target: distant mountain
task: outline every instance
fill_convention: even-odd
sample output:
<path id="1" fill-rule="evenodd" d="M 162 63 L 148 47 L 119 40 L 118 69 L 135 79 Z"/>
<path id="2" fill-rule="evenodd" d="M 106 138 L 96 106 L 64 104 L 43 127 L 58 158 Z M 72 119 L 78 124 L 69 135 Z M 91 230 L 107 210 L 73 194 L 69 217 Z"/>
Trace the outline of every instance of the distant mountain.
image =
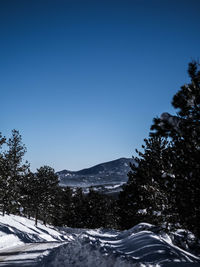
<path id="1" fill-rule="evenodd" d="M 61 186 L 82 187 L 87 191 L 88 188 L 92 186 L 98 191 L 106 191 L 110 192 L 114 190 L 120 191 L 121 185 L 128 181 L 127 173 L 130 171 L 130 161 L 133 165 L 135 163 L 134 159 L 130 158 L 121 158 L 119 159 L 99 164 L 94 166 L 90 168 L 83 169 L 78 171 L 74 171 L 64 170 L 57 173 L 59 177 Z"/>

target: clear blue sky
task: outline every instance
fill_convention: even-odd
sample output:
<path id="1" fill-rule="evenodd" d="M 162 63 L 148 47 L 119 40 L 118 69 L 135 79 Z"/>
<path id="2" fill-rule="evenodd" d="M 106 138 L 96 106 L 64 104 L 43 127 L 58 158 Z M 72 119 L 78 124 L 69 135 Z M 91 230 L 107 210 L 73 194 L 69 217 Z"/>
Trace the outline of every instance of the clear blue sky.
<path id="1" fill-rule="evenodd" d="M 122 157 L 130 157 L 135 154 L 134 150 L 141 147 L 144 138 L 148 136 L 150 126 L 154 117 L 165 111 L 174 112 L 170 103 L 173 96 L 182 84 L 188 82 L 187 65 L 191 59 L 198 59 L 200 55 L 200 0 L 187 0 L 131 0 L 111 1 L 94 0 L 90 1 L 64 0 L 45 1 L 41 0 L 0 0 L 0 94 L 1 98 L 0 131 L 8 137 L 13 128 L 19 130 L 27 147 L 26 159 L 30 162 L 33 170 L 45 164 L 52 166 L 56 171 L 64 169 L 76 170 L 106 161 Z"/>

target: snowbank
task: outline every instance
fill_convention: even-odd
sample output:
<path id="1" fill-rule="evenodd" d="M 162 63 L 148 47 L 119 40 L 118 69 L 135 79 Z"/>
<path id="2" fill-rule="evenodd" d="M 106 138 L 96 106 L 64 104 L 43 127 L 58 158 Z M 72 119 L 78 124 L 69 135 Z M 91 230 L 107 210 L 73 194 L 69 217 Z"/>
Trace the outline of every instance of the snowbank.
<path id="1" fill-rule="evenodd" d="M 59 242 L 73 239 L 72 235 L 66 234 L 65 232 L 61 232 L 57 229 L 49 226 L 45 226 L 40 223 L 38 223 L 38 227 L 34 225 L 34 220 L 28 219 L 23 217 L 12 215 L 6 215 L 4 216 L 0 215 L 0 250 L 2 249 L 9 248 L 15 246 L 21 245 L 26 243 L 41 242 L 52 242 L 59 241 Z"/>
<path id="2" fill-rule="evenodd" d="M 155 266 L 200 266 L 200 258 L 185 250 L 173 244 L 176 238 L 176 245 L 183 240 L 182 236 L 190 241 L 190 245 L 194 237 L 190 234 L 185 235 L 183 230 L 177 232 L 173 234 L 174 237 L 173 241 L 167 233 L 161 232 L 159 228 L 147 223 L 139 224 L 132 228 L 126 231 L 121 231 L 101 229 L 93 230 L 66 228 L 55 228 L 38 223 L 37 227 L 34 225 L 34 221 L 26 218 L 13 215 L 5 215 L 4 217 L 0 215 L 0 266 L 26 266 L 61 267 L 65 266 L 72 267 L 106 267 Z"/>
<path id="3" fill-rule="evenodd" d="M 112 230 L 89 230 L 82 233 L 76 240 L 56 249 L 44 260 L 41 266 L 46 267 L 57 267 L 66 266 L 81 267 L 85 266 L 90 267 L 96 266 L 101 267 L 111 267 L 148 266 L 200 266 L 200 258 L 197 257 L 188 252 L 181 249 L 173 244 L 171 239 L 166 233 L 159 233 L 159 229 L 152 225 L 143 223 L 134 227 L 129 230 L 121 232 Z"/>

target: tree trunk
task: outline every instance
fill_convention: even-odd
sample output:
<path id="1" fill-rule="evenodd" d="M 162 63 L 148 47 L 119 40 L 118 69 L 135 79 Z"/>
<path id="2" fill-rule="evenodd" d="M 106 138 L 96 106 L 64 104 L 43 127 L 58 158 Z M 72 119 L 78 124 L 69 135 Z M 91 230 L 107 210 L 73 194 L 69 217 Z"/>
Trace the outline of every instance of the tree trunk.
<path id="1" fill-rule="evenodd" d="M 38 210 L 36 210 L 35 215 L 35 226 L 37 226 L 38 218 Z"/>
<path id="2" fill-rule="evenodd" d="M 3 217 L 5 214 L 5 205 L 3 203 L 3 208 L 2 213 Z"/>
<path id="3" fill-rule="evenodd" d="M 46 227 L 46 216 L 45 215 L 43 219 L 43 223 Z"/>

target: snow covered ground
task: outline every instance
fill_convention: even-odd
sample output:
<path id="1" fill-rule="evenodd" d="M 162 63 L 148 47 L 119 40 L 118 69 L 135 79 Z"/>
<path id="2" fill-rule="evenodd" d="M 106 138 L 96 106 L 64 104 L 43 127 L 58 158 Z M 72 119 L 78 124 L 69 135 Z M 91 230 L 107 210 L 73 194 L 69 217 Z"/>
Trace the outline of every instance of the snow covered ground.
<path id="1" fill-rule="evenodd" d="M 4 217 L 0 215 L 0 266 L 26 266 L 59 267 L 63 266 L 72 267 L 92 267 L 96 266 L 101 267 L 155 266 L 200 266 L 200 258 L 174 245 L 170 237 L 166 234 L 160 231 L 155 227 L 149 224 L 140 224 L 126 231 L 105 230 L 105 229 L 90 230 L 66 228 L 59 229 L 51 227 L 47 227 L 39 223 L 37 227 L 34 225 L 34 221 L 22 217 L 11 215 L 5 215 Z"/>
<path id="2" fill-rule="evenodd" d="M 93 266 L 108 267 L 112 266 L 115 267 L 144 266 L 200 266 L 200 259 L 190 253 L 179 248 L 173 244 L 171 238 L 165 233 L 160 234 L 156 233 L 159 229 L 149 224 L 140 224 L 127 231 L 122 231 L 122 232 L 111 230 L 90 230 L 83 232 L 75 240 L 56 249 L 43 261 L 41 266 L 45 267 L 64 266 L 73 266 L 77 267 L 80 266 L 95 267 Z"/>
<path id="3" fill-rule="evenodd" d="M 68 240 L 69 239 L 69 235 L 67 235 L 63 232 L 58 231 L 57 229 L 49 226 L 45 226 L 39 222 L 36 228 L 34 220 L 27 219 L 27 218 L 14 215 L 6 215 L 4 216 L 0 215 L 0 249 L 2 248 L 18 245 L 29 242 L 29 243 L 36 242 L 60 241 Z"/>
<path id="4" fill-rule="evenodd" d="M 40 222 L 36 228 L 34 221 L 23 217 L 12 215 L 6 215 L 4 216 L 0 215 L 0 266 L 32 266 L 38 262 L 38 260 L 49 253 L 51 249 L 59 246 L 74 239 L 73 234 L 67 234 L 55 228 L 42 225 Z"/>

